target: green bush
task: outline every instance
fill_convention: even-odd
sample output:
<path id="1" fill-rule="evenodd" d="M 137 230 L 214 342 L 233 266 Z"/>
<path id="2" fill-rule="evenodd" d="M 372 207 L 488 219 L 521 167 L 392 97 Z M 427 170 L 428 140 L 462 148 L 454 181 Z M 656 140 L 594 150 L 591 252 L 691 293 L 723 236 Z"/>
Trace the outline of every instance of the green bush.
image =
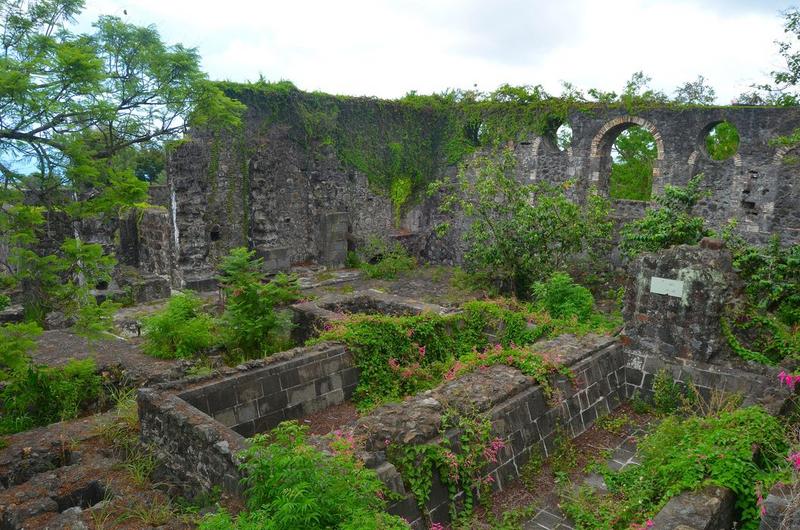
<path id="1" fill-rule="evenodd" d="M 0 433 L 5 434 L 22 431 L 34 427 L 77 417 L 82 410 L 96 401 L 102 395 L 101 379 L 96 373 L 96 365 L 93 359 L 77 360 L 72 359 L 63 367 L 56 368 L 42 367 L 31 365 L 15 371 L 0 395 L 3 414 L 0 420 Z"/>
<path id="2" fill-rule="evenodd" d="M 665 418 L 654 431 L 641 441 L 638 448 L 642 464 L 627 466 L 618 473 L 606 469 L 603 473 L 610 494 L 604 495 L 588 490 L 565 492 L 560 506 L 575 522 L 577 528 L 603 530 L 628 529 L 632 523 L 641 523 L 656 514 L 670 498 L 684 491 L 693 490 L 709 484 L 730 488 L 735 494 L 741 528 L 754 530 L 759 527 L 760 516 L 757 500 L 757 487 L 766 492 L 778 480 L 788 476 L 786 434 L 780 422 L 758 406 L 719 413 L 714 416 L 681 418 L 673 416 Z"/>
<path id="3" fill-rule="evenodd" d="M 291 328 L 291 321 L 288 315 L 276 310 L 276 306 L 296 300 L 299 296 L 299 290 L 296 279 L 280 273 L 267 283 L 263 270 L 263 259 L 255 257 L 255 252 L 242 248 L 233 249 L 223 261 L 218 279 L 226 295 L 225 309 L 221 318 L 223 342 L 230 356 L 236 360 L 259 358 L 284 349 L 290 345 L 286 336 Z"/>
<path id="4" fill-rule="evenodd" d="M 555 318 L 567 318 L 576 317 L 581 321 L 585 321 L 593 313 L 595 301 L 590 291 L 584 287 L 573 282 L 569 275 L 564 273 L 556 273 L 547 281 L 534 284 L 533 290 L 534 296 L 539 306 Z"/>
<path id="5" fill-rule="evenodd" d="M 467 371 L 495 364 L 508 364 L 535 378 L 540 384 L 547 385 L 547 376 L 555 369 L 539 355 L 524 347 L 543 337 L 567 332 L 579 334 L 590 332 L 606 333 L 618 324 L 618 319 L 593 313 L 585 323 L 560 321 L 533 311 L 528 305 L 503 301 L 472 301 L 463 305 L 461 313 L 450 315 L 426 313 L 415 316 L 396 317 L 377 315 L 355 315 L 332 325 L 314 341 L 334 340 L 346 342 L 354 353 L 356 364 L 360 370 L 359 384 L 354 394 L 354 400 L 359 408 L 366 409 L 432 388 Z M 491 345 L 487 334 L 492 334 L 500 344 Z"/>
<path id="6" fill-rule="evenodd" d="M 751 246 L 742 238 L 733 234 L 734 222 L 723 231 L 723 236 L 733 255 L 733 264 L 745 284 L 746 300 L 740 304 L 728 307 L 726 316 L 722 321 L 722 330 L 733 352 L 747 360 L 768 364 L 775 364 L 786 358 L 800 359 L 800 268 L 800 245 L 783 246 L 776 235 L 767 246 Z"/>
<path id="7" fill-rule="evenodd" d="M 242 453 L 246 503 L 247 509 L 234 518 L 225 511 L 206 517 L 200 524 L 200 530 L 281 530 L 314 529 L 369 530 L 394 530 L 407 529 L 408 525 L 401 518 L 385 513 L 384 486 L 374 471 L 363 467 L 347 448 L 342 448 L 331 455 L 324 454 L 306 441 L 306 427 L 298 426 L 296 422 L 283 422 L 268 435 L 258 435 L 253 438 L 250 447 Z"/>
<path id="8" fill-rule="evenodd" d="M 659 208 L 648 210 L 644 218 L 628 223 L 622 228 L 620 250 L 629 257 L 633 257 L 643 252 L 652 252 L 682 244 L 695 244 L 712 233 L 705 226 L 703 218 L 692 216 L 692 211 L 697 202 L 706 195 L 700 188 L 702 173 L 690 179 L 686 187 L 666 185 L 663 195 L 655 198 Z"/>
<path id="9" fill-rule="evenodd" d="M 657 372 L 653 382 L 653 405 L 657 411 L 666 414 L 674 413 L 682 404 L 683 393 L 680 387 L 667 372 L 664 368 Z"/>
<path id="10" fill-rule="evenodd" d="M 168 359 L 183 358 L 190 358 L 201 354 L 215 344 L 216 339 L 214 333 L 215 323 L 213 318 L 202 310 L 203 302 L 194 292 L 189 291 L 172 296 L 163 310 L 151 316 L 144 319 L 143 326 L 145 337 L 143 348 L 146 353 L 155 357 Z"/>
<path id="11" fill-rule="evenodd" d="M 609 216 L 610 206 L 608 201 L 594 193 L 589 194 L 584 204 L 579 204 L 569 198 L 566 192 L 571 183 L 556 187 L 545 183 L 523 184 L 517 179 L 515 173 L 516 160 L 512 149 L 506 149 L 492 156 L 477 157 L 470 164 L 463 167 L 454 183 L 436 182 L 431 188 L 431 193 L 444 192 L 441 209 L 445 213 L 461 212 L 471 221 L 465 236 L 468 248 L 464 258 L 467 271 L 483 275 L 502 292 L 525 298 L 530 296 L 533 283 L 550 277 L 553 273 L 574 265 L 584 255 L 594 268 L 609 246 L 612 224 Z"/>
<path id="12" fill-rule="evenodd" d="M 388 242 L 374 237 L 360 250 L 353 261 L 357 266 L 363 270 L 368 277 L 380 279 L 394 279 L 401 273 L 414 269 L 417 264 L 416 259 L 408 254 L 407 250 L 398 241 Z"/>
<path id="13" fill-rule="evenodd" d="M 23 323 L 10 323 L 0 326 L 0 382 L 14 376 L 13 374 L 26 368 L 29 362 L 28 352 L 36 345 L 35 339 L 43 330 L 34 322 L 25 322 Z"/>

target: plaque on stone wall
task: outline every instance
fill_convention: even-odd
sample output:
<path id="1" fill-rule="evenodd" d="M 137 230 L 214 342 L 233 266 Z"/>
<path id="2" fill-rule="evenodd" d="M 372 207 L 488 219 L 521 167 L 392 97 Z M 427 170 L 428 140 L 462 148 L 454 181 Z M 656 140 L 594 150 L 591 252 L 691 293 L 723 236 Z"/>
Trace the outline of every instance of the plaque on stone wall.
<path id="1" fill-rule="evenodd" d="M 684 283 L 683 281 L 663 278 L 653 276 L 651 277 L 650 290 L 651 293 L 662 294 L 679 298 L 683 298 Z"/>

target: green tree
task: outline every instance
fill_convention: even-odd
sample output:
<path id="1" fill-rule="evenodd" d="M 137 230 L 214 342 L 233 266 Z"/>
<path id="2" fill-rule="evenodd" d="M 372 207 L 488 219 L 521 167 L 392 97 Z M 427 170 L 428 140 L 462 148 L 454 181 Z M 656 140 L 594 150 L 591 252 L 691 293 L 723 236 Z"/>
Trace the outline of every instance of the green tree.
<path id="1" fill-rule="evenodd" d="M 718 161 L 725 160 L 733 156 L 738 149 L 740 138 L 737 130 L 733 125 L 728 122 L 721 122 L 714 126 L 709 132 L 705 140 L 706 150 L 711 158 Z"/>
<path id="2" fill-rule="evenodd" d="M 609 181 L 609 195 L 613 198 L 645 201 L 650 199 L 652 186 L 653 165 L 657 155 L 655 139 L 649 131 L 638 126 L 634 126 L 627 129 L 618 135 L 612 147 L 612 160 L 611 173 Z"/>
<path id="3" fill-rule="evenodd" d="M 79 257 L 55 241 L 42 241 L 44 220 L 69 227 L 65 232 L 77 235 L 81 219 L 118 214 L 122 210 L 147 200 L 147 184 L 137 178 L 137 172 L 148 180 L 153 180 L 156 162 L 147 162 L 146 149 L 159 149 L 162 141 L 181 137 L 189 124 L 217 128 L 238 128 L 243 105 L 228 98 L 201 73 L 197 50 L 163 43 L 155 27 L 138 27 L 106 15 L 96 20 L 92 34 L 75 33 L 69 26 L 84 7 L 84 0 L 2 0 L 0 6 L 0 184 L 0 215 L 0 245 L 7 247 L 2 265 L 3 274 L 19 276 L 39 295 L 36 304 L 45 310 L 54 309 L 50 302 L 55 298 L 92 303 L 85 291 L 78 295 L 50 292 L 51 285 L 63 279 L 78 262 L 83 267 L 95 267 L 88 260 L 102 258 L 99 247 L 74 241 L 68 245 L 82 253 Z M 87 277 L 78 273 L 69 285 L 86 287 Z M 23 201 L 24 194 L 40 198 L 35 206 Z"/>
<path id="4" fill-rule="evenodd" d="M 620 248 L 623 253 L 629 257 L 633 257 L 643 252 L 652 252 L 681 244 L 695 244 L 711 233 L 705 226 L 703 217 L 692 216 L 694 207 L 700 199 L 708 195 L 699 188 L 704 175 L 698 174 L 690 180 L 685 187 L 666 185 L 662 196 L 655 197 L 659 208 L 648 210 L 644 218 L 628 223 L 623 227 Z"/>
<path id="5" fill-rule="evenodd" d="M 559 187 L 543 183 L 523 184 L 514 177 L 515 158 L 512 150 L 506 149 L 496 155 L 480 157 L 462 168 L 455 183 L 451 187 L 440 181 L 432 187 L 432 191 L 444 191 L 442 210 L 446 212 L 462 211 L 471 222 L 465 236 L 469 247 L 464 259 L 468 270 L 481 274 L 502 290 L 524 298 L 530 297 L 532 283 L 549 278 L 554 271 L 562 271 L 575 266 L 578 255 L 585 251 L 588 257 L 593 258 L 601 254 L 610 235 L 609 203 L 592 192 L 582 206 L 566 197 L 565 190 L 570 184 Z"/>
<path id="6" fill-rule="evenodd" d="M 697 105 L 710 105 L 714 103 L 716 99 L 716 93 L 714 88 L 706 83 L 704 76 L 698 75 L 695 81 L 688 81 L 676 89 L 675 94 L 674 101 L 678 103 L 688 105 L 692 104 Z"/>

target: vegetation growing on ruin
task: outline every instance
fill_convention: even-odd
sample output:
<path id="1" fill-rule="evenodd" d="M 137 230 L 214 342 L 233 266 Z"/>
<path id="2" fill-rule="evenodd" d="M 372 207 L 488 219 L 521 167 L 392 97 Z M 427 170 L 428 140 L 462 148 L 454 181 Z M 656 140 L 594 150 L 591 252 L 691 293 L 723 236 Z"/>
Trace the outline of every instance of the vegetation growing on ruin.
<path id="1" fill-rule="evenodd" d="M 785 359 L 798 359 L 800 350 L 800 243 L 785 247 L 776 236 L 765 246 L 748 245 L 741 237 L 734 235 L 732 225 L 724 233 L 726 244 L 733 254 L 735 268 L 744 282 L 746 297 L 739 305 L 728 307 L 728 312 L 722 321 L 722 329 L 732 350 L 742 358 L 768 364 L 775 364 Z"/>
<path id="2" fill-rule="evenodd" d="M 296 278 L 280 273 L 268 281 L 263 270 L 263 259 L 255 256 L 255 251 L 249 251 L 244 248 L 236 248 L 231 251 L 221 264 L 218 280 L 225 294 L 224 311 L 220 319 L 222 338 L 228 357 L 238 361 L 263 357 L 275 352 L 291 347 L 288 332 L 291 328 L 291 322 L 288 315 L 277 311 L 277 307 L 299 299 L 299 290 Z"/>
<path id="3" fill-rule="evenodd" d="M 190 290 L 172 296 L 163 310 L 142 320 L 145 340 L 142 347 L 146 353 L 158 358 L 171 359 L 180 358 L 184 359 L 194 357 L 201 353 L 206 351 L 218 342 L 214 334 L 216 326 L 213 317 L 204 311 L 202 300 Z"/>
<path id="4" fill-rule="evenodd" d="M 548 278 L 553 272 L 577 269 L 576 265 L 582 257 L 594 265 L 599 265 L 594 259 L 609 247 L 612 223 L 609 217 L 610 203 L 595 193 L 589 193 L 585 203 L 581 205 L 567 197 L 566 190 L 572 186 L 569 182 L 560 187 L 543 183 L 523 184 L 515 176 L 516 159 L 511 149 L 504 149 L 496 156 L 482 156 L 463 166 L 455 183 L 440 181 L 433 185 L 431 192 L 443 195 L 441 210 L 446 213 L 462 213 L 472 220 L 464 236 L 468 248 L 464 257 L 466 270 L 479 274 L 504 293 L 512 293 L 521 298 L 530 298 L 533 283 Z M 445 232 L 450 226 L 442 225 L 439 232 Z"/>
<path id="5" fill-rule="evenodd" d="M 261 358 L 290 347 L 289 333 L 292 325 L 289 316 L 278 308 L 297 299 L 299 294 L 296 278 L 281 273 L 268 280 L 263 270 L 263 259 L 255 256 L 255 252 L 242 248 L 235 248 L 223 259 L 218 279 L 223 295 L 223 313 L 217 318 L 203 307 L 203 301 L 191 291 L 173 295 L 164 309 L 144 319 L 144 351 L 153 356 L 167 359 L 200 357 L 216 346 L 224 347 L 226 359 L 231 365 L 245 360 Z"/>
<path id="6" fill-rule="evenodd" d="M 323 528 L 347 530 L 396 530 L 407 529 L 408 525 L 403 519 L 386 513 L 385 487 L 374 471 L 365 467 L 354 455 L 352 441 L 340 438 L 332 444 L 333 454 L 325 454 L 307 441 L 307 428 L 294 422 L 284 422 L 266 435 L 255 435 L 249 446 L 241 455 L 247 509 L 234 517 L 224 510 L 206 517 L 200 524 L 201 530 L 279 530 L 293 528 Z"/>
<path id="7" fill-rule="evenodd" d="M 473 370 L 496 364 L 507 364 L 532 377 L 548 391 L 550 375 L 560 370 L 529 345 L 540 339 L 565 333 L 609 333 L 621 325 L 620 317 L 587 310 L 586 292 L 573 285 L 566 285 L 564 277 L 557 277 L 542 287 L 542 292 L 559 292 L 570 298 L 549 307 L 560 312 L 558 318 L 548 313 L 548 301 L 546 296 L 538 303 L 523 303 L 512 300 L 474 301 L 464 304 L 460 313 L 452 315 L 423 314 L 418 316 L 396 317 L 373 315 L 355 315 L 329 325 L 316 341 L 337 340 L 344 342 L 354 351 L 356 364 L 360 370 L 359 384 L 353 396 L 357 406 L 365 409 L 426 390 Z M 494 333 L 497 343 L 493 346 L 487 333 Z"/>
<path id="8" fill-rule="evenodd" d="M 621 251 L 629 257 L 634 257 L 643 252 L 652 252 L 682 244 L 696 244 L 704 237 L 710 235 L 711 231 L 705 227 L 705 218 L 692 215 L 695 204 L 708 194 L 700 189 L 703 176 L 700 174 L 693 177 L 685 187 L 669 185 L 665 186 L 663 195 L 655 198 L 657 208 L 648 210 L 643 218 L 629 223 L 622 228 Z"/>
<path id="9" fill-rule="evenodd" d="M 395 279 L 400 274 L 416 268 L 417 262 L 399 241 L 389 241 L 375 237 L 373 237 L 355 251 L 348 252 L 347 266 L 362 269 L 368 277 L 382 279 Z"/>
<path id="10" fill-rule="evenodd" d="M 730 488 L 735 494 L 738 518 L 745 529 L 757 529 L 760 522 L 759 499 L 776 481 L 789 477 L 787 459 L 788 444 L 784 428 L 778 420 L 758 406 L 740 409 L 719 411 L 706 416 L 669 416 L 663 419 L 656 429 L 639 442 L 637 450 L 642 464 L 632 464 L 616 472 L 606 468 L 600 469 L 610 494 L 601 494 L 588 487 L 565 490 L 561 506 L 579 528 L 587 530 L 628 529 L 632 524 L 650 519 L 673 497 L 684 491 L 697 489 L 708 484 Z"/>
<path id="11" fill-rule="evenodd" d="M 54 422 L 76 417 L 100 398 L 102 390 L 100 377 L 96 373 L 96 365 L 92 359 L 78 360 L 71 359 L 65 366 L 52 368 L 40 366 L 33 363 L 28 354 L 41 330 L 35 323 L 21 323 L 0 325 L 0 381 L 3 385 L 0 395 L 0 434 L 14 433 Z"/>
<path id="12" fill-rule="evenodd" d="M 484 475 L 488 466 L 497 462 L 497 453 L 505 447 L 504 441 L 492 435 L 492 424 L 488 417 L 460 413 L 454 410 L 447 410 L 442 416 L 439 436 L 434 442 L 423 444 L 390 444 L 386 449 L 387 459 L 396 466 L 417 502 L 420 512 L 431 522 L 427 506 L 430 496 L 435 472 L 450 495 L 450 516 L 455 525 L 468 521 L 478 500 L 488 500 L 494 478 Z M 451 431 L 458 433 L 457 449 L 446 434 Z"/>

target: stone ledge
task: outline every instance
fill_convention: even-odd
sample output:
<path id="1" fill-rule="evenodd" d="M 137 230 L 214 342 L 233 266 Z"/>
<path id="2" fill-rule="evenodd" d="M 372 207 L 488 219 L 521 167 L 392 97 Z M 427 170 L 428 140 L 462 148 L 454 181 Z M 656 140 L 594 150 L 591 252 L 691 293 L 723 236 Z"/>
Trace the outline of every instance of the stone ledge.
<path id="1" fill-rule="evenodd" d="M 734 516 L 735 495 L 730 489 L 716 486 L 709 486 L 697 491 L 685 492 L 671 499 L 653 519 L 653 528 L 659 530 L 663 529 L 700 530 L 723 530 L 732 528 Z"/>

